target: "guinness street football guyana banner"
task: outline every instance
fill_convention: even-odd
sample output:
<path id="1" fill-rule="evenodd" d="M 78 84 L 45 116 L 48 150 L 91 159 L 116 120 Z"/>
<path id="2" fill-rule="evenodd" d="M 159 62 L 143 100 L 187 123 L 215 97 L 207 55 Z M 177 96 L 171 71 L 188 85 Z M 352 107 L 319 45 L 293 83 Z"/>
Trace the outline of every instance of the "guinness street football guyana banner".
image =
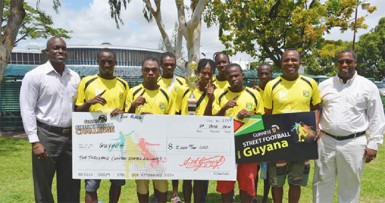
<path id="1" fill-rule="evenodd" d="M 285 160 L 303 160 L 318 159 L 317 143 L 314 139 L 316 132 L 315 112 L 305 112 L 303 113 L 294 113 L 270 115 L 260 115 L 254 116 L 241 120 L 234 120 L 235 147 L 236 153 L 236 159 L 237 163 L 263 162 Z"/>

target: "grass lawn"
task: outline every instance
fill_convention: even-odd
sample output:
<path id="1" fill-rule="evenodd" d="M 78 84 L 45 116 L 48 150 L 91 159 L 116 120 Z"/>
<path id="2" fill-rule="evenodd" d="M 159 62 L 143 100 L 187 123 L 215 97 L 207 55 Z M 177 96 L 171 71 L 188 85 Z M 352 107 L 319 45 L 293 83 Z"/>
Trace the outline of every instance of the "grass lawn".
<path id="1" fill-rule="evenodd" d="M 26 139 L 4 137 L 0 137 L 0 202 L 4 203 L 23 202 L 34 202 L 33 193 L 33 188 L 31 170 L 31 147 Z M 385 202 L 385 194 L 384 190 L 385 180 L 385 146 L 380 146 L 377 158 L 374 162 L 366 165 L 363 176 L 360 202 L 365 202 L 376 203 Z M 133 180 L 127 180 L 127 184 L 123 187 L 120 202 L 137 202 L 135 184 Z M 311 185 L 313 168 L 312 170 L 308 186 L 302 189 L 302 194 L 300 202 L 308 203 L 312 201 L 312 192 Z M 209 193 L 207 198 L 207 202 L 220 202 L 220 195 L 215 192 L 216 182 L 210 180 Z M 100 198 L 98 199 L 108 203 L 108 197 L 109 181 L 103 180 L 98 193 Z M 81 200 L 84 201 L 84 182 L 82 182 Z M 262 180 L 258 186 L 258 193 L 262 194 Z M 181 192 L 182 180 L 179 184 L 180 197 L 182 196 Z M 239 197 L 237 194 L 235 202 L 239 202 Z M 287 195 L 284 195 L 284 202 L 287 202 Z M 285 188 L 285 194 L 287 194 L 287 188 Z M 169 186 L 171 192 L 171 182 Z M 271 202 L 271 195 L 269 195 L 270 200 Z M 262 197 L 258 196 L 259 200 Z"/>

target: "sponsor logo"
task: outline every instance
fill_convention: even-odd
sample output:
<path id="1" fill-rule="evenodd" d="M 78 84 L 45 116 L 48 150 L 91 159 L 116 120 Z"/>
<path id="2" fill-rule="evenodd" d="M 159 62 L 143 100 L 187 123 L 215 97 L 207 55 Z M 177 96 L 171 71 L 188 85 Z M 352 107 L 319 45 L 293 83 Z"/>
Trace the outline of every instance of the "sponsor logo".
<path id="1" fill-rule="evenodd" d="M 282 91 L 278 92 L 279 99 L 282 100 L 286 100 L 288 96 L 288 93 L 285 91 Z"/>
<path id="2" fill-rule="evenodd" d="M 162 110 L 164 110 L 166 106 L 165 103 L 161 102 L 160 101 L 159 108 Z"/>
<path id="3" fill-rule="evenodd" d="M 108 118 L 107 117 L 106 115 L 98 115 L 100 116 L 96 119 L 94 119 L 84 120 L 84 124 L 82 125 L 76 125 L 75 128 L 75 133 L 79 135 L 87 134 L 91 134 L 110 133 L 114 133 L 115 131 L 115 127 L 113 123 L 107 123 Z"/>
<path id="4" fill-rule="evenodd" d="M 250 111 L 253 109 L 253 104 L 251 103 L 246 103 L 246 108 L 249 112 Z"/>

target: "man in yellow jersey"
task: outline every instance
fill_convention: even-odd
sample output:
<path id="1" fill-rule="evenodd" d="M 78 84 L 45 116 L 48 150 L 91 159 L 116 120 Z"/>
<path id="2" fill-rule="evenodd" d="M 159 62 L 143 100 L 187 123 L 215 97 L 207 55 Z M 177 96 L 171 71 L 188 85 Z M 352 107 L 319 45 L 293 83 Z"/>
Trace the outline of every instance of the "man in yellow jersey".
<path id="1" fill-rule="evenodd" d="M 176 59 L 174 54 L 170 52 L 166 52 L 161 55 L 160 62 L 162 73 L 161 77 L 158 80 L 158 84 L 163 88 L 168 90 L 168 92 L 173 92 L 174 90 L 176 91 L 178 87 L 186 84 L 186 82 L 184 78 L 175 75 L 174 73 L 176 66 Z"/>
<path id="2" fill-rule="evenodd" d="M 179 87 L 186 84 L 186 82 L 184 78 L 175 75 L 174 73 L 176 66 L 176 58 L 174 54 L 170 52 L 166 52 L 161 55 L 160 62 L 161 67 L 162 71 L 161 77 L 159 78 L 158 83 L 161 87 L 167 90 L 170 95 L 170 99 L 175 103 L 176 93 L 178 91 L 178 87 Z M 174 203 L 181 203 L 181 200 L 178 195 L 178 180 L 172 180 L 172 192 L 171 202 Z M 169 110 L 172 111 L 176 111 L 174 110 Z"/>
<path id="3" fill-rule="evenodd" d="M 125 101 L 129 88 L 128 83 L 119 77 L 114 76 L 114 70 L 116 63 L 116 54 L 111 49 L 105 48 L 100 50 L 97 56 L 97 61 L 99 65 L 99 73 L 95 75 L 85 77 L 81 81 L 78 88 L 78 96 L 76 102 L 76 111 L 85 112 L 98 112 L 109 113 L 113 116 L 120 114 L 124 112 Z M 98 202 L 97 190 L 100 186 L 101 179 L 96 180 L 85 180 L 85 188 L 86 192 L 85 199 L 86 203 Z M 121 186 L 125 185 L 125 180 L 110 180 L 111 184 L 109 194 L 109 202 L 118 202 L 121 191 Z"/>
<path id="4" fill-rule="evenodd" d="M 182 115 L 188 115 L 188 111 L 194 111 L 196 115 L 200 116 L 205 115 L 211 115 L 213 102 L 214 102 L 215 96 L 218 96 L 219 90 L 214 88 L 215 87 L 211 82 L 215 66 L 215 62 L 209 59 L 201 59 L 198 63 L 197 70 L 196 70 L 199 80 L 197 88 L 191 92 L 187 85 L 181 86 L 178 90 L 177 97 L 179 102 L 176 108 L 178 112 Z M 194 180 L 194 186 L 192 187 L 192 180 L 183 180 L 183 189 L 184 201 L 187 203 L 191 203 L 191 195 L 193 191 L 194 197 L 194 202 L 205 202 L 206 197 L 207 193 L 208 180 Z M 196 107 L 195 109 L 189 109 L 188 103 L 191 94 L 193 94 L 195 99 Z"/>
<path id="5" fill-rule="evenodd" d="M 230 62 L 229 56 L 226 53 L 218 52 L 214 54 L 214 59 L 216 66 L 217 71 L 218 71 L 216 76 L 214 77 L 213 78 L 213 82 L 216 88 L 222 91 L 223 91 L 229 87 L 229 84 L 227 80 L 226 73 L 226 67 Z"/>
<path id="6" fill-rule="evenodd" d="M 258 85 L 252 88 L 257 89 L 260 94 L 262 98 L 263 96 L 265 87 L 267 83 L 271 80 L 273 75 L 273 71 L 271 65 L 266 63 L 262 63 L 264 64 L 259 65 L 257 71 L 258 69 L 258 73 L 259 85 Z M 265 172 L 266 174 L 260 176 L 264 176 L 265 177 L 264 182 L 264 190 L 262 202 L 264 203 L 267 202 L 270 186 L 268 182 L 268 171 L 266 170 L 267 166 L 266 162 L 262 163 L 261 162 L 260 168 L 260 172 L 261 174 Z M 257 189 L 258 181 L 258 177 L 257 176 L 255 180 L 256 186 Z M 256 198 L 252 201 L 256 203 Z"/>
<path id="7" fill-rule="evenodd" d="M 266 63 L 262 63 L 264 64 L 259 65 L 257 71 L 258 69 L 258 73 L 259 85 L 252 87 L 257 90 L 261 95 L 263 97 L 265 87 L 267 83 L 271 80 L 273 75 L 273 71 L 271 65 Z"/>
<path id="8" fill-rule="evenodd" d="M 241 68 L 238 64 L 230 64 L 226 66 L 227 78 L 229 87 L 216 98 L 213 113 L 218 116 L 228 116 L 233 117 L 236 119 L 242 119 L 248 116 L 259 114 L 263 114 L 264 112 L 262 99 L 258 91 L 248 87 L 244 87 L 242 83 L 244 74 Z M 251 202 L 255 194 L 255 180 L 257 173 L 257 169 L 258 163 L 243 163 L 237 165 L 237 178 L 240 192 L 241 202 Z M 235 181 L 217 181 L 217 191 L 222 194 L 222 202 L 233 202 L 234 187 Z"/>
<path id="9" fill-rule="evenodd" d="M 225 72 L 226 67 L 230 62 L 229 57 L 227 54 L 219 52 L 214 55 L 215 65 L 216 63 L 216 68 L 218 72 L 216 76 L 213 78 L 213 82 L 216 87 L 217 88 L 223 90 L 228 89 L 226 88 L 230 85 L 229 84 L 226 77 L 226 70 Z"/>
<path id="10" fill-rule="evenodd" d="M 217 89 L 222 90 L 220 91 L 225 91 L 229 86 L 226 75 L 226 66 L 229 65 L 230 61 L 229 57 L 226 53 L 218 52 L 214 54 L 214 59 L 216 66 L 217 74 L 214 78 L 213 76 L 213 82 Z"/>
<path id="11" fill-rule="evenodd" d="M 143 60 L 141 71 L 144 80 L 142 84 L 136 86 L 130 89 L 127 99 L 126 103 L 126 107 L 129 113 L 142 114 L 168 114 L 172 104 L 168 94 L 167 90 L 161 88 L 157 82 L 160 75 L 159 63 L 157 59 L 153 57 L 149 57 Z M 154 195 L 157 199 L 158 202 L 162 203 L 167 201 L 167 196 L 168 184 L 167 180 L 153 180 L 155 194 Z M 137 190 L 137 194 L 139 202 L 148 203 L 149 199 L 149 180 L 136 180 Z"/>
<path id="12" fill-rule="evenodd" d="M 302 76 L 298 72 L 301 62 L 300 53 L 293 49 L 287 49 L 282 56 L 282 75 L 279 77 L 268 82 L 264 90 L 264 100 L 265 112 L 267 115 L 272 114 L 277 114 L 315 111 L 316 115 L 317 133 L 319 133 L 318 125 L 319 105 L 321 101 L 320 94 L 316 81 L 308 77 Z M 274 202 L 282 202 L 283 191 L 283 187 L 287 175 L 289 184 L 289 201 L 294 203 L 299 201 L 301 192 L 301 186 L 306 186 L 307 183 L 310 166 L 308 161 L 302 160 L 304 161 L 274 162 L 270 162 L 268 167 L 269 169 L 269 181 L 272 186 L 272 194 Z"/>

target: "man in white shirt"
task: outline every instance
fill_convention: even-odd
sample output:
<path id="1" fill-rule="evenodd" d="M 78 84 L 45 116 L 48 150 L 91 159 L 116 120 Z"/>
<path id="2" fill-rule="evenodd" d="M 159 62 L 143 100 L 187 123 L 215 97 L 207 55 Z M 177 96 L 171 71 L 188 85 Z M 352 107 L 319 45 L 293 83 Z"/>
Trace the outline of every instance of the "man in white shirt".
<path id="1" fill-rule="evenodd" d="M 378 145 L 383 143 L 383 131 L 385 123 L 383 105 L 377 87 L 369 80 L 357 74 L 355 69 L 357 64 L 357 57 L 353 51 L 346 50 L 338 53 L 338 74 L 321 83 L 319 87 L 322 99 L 322 112 L 320 116 L 320 125 L 321 133 L 318 143 L 319 155 L 319 159 L 315 161 L 315 169 L 313 183 L 313 194 L 314 202 L 333 202 L 333 196 L 337 178 L 338 180 L 338 202 L 359 202 L 361 176 L 364 168 L 364 162 L 368 163 L 375 159 L 377 153 Z"/>
<path id="2" fill-rule="evenodd" d="M 30 71 L 24 76 L 20 92 L 20 106 L 22 119 L 25 131 L 32 146 L 32 163 L 34 186 L 35 202 L 55 202 L 51 191 L 53 178 L 56 172 L 57 196 L 57 202 L 79 202 L 80 180 L 72 180 L 72 153 L 71 136 L 72 112 L 74 108 L 74 100 L 77 94 L 77 87 L 80 81 L 80 78 L 77 73 L 65 67 L 65 62 L 67 58 L 66 42 L 61 37 L 52 37 L 47 42 L 46 53 L 49 59 L 45 64 L 41 65 Z"/>

